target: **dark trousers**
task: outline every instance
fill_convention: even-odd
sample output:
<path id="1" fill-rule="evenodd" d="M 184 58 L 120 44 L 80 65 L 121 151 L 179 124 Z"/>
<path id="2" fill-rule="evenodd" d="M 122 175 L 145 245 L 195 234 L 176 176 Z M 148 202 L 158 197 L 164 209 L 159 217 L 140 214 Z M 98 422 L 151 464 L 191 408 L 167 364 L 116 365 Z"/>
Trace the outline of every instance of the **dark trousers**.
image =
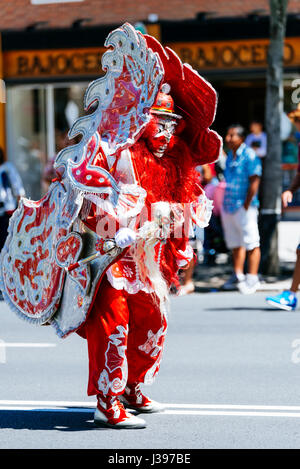
<path id="1" fill-rule="evenodd" d="M 5 214 L 0 216 L 0 251 L 1 251 L 4 245 L 7 236 L 9 221 L 10 216 L 5 213 Z"/>

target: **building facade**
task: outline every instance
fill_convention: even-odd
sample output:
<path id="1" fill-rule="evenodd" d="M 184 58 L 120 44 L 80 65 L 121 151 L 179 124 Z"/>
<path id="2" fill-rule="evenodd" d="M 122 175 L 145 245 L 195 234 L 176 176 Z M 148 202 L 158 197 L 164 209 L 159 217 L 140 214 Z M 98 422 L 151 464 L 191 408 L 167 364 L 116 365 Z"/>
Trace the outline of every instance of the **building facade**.
<path id="1" fill-rule="evenodd" d="M 219 96 L 219 105 L 214 128 L 223 135 L 229 123 L 240 122 L 247 127 L 252 118 L 264 121 L 265 95 L 265 82 L 269 29 L 268 1 L 229 1 L 213 0 L 209 2 L 200 0 L 187 1 L 171 0 L 164 2 L 153 0 L 146 2 L 95 0 L 17 0 L 10 2 L 0 0 L 0 23 L 1 37 L 0 72 L 6 88 L 6 104 L 0 104 L 0 145 L 6 147 L 7 157 L 14 161 L 22 175 L 28 196 L 37 199 L 45 189 L 41 184 L 44 167 L 66 143 L 66 133 L 76 118 L 83 113 L 83 96 L 88 83 L 101 75 L 101 58 L 105 50 L 103 44 L 108 33 L 123 22 L 140 23 L 137 27 L 159 39 L 164 44 L 174 49 L 184 62 L 188 62 L 216 88 Z M 298 1 L 290 1 L 284 55 L 285 112 L 289 112 L 296 105 L 291 98 L 300 68 L 300 6 Z M 293 163 L 293 156 L 285 163 Z"/>

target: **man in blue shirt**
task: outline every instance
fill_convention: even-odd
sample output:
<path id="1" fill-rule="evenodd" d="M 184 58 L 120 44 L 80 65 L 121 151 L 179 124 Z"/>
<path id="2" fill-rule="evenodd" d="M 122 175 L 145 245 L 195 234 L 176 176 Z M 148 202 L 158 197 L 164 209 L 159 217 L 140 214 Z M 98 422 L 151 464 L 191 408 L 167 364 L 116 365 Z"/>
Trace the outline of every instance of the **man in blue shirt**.
<path id="1" fill-rule="evenodd" d="M 227 157 L 226 166 L 224 174 L 226 185 L 222 210 L 221 214 L 224 231 L 225 240 L 228 248 L 232 251 L 234 272 L 231 278 L 223 286 L 224 289 L 231 289 L 237 287 L 242 293 L 247 294 L 254 293 L 259 286 L 258 271 L 260 259 L 260 241 L 258 229 L 258 207 L 259 203 L 257 195 L 262 171 L 260 158 L 256 154 L 254 150 L 249 147 L 244 143 L 245 137 L 245 130 L 241 125 L 231 125 L 227 132 L 226 139 L 226 143 L 229 150 Z M 244 265 L 247 252 L 248 254 L 248 274 L 244 277 Z"/>

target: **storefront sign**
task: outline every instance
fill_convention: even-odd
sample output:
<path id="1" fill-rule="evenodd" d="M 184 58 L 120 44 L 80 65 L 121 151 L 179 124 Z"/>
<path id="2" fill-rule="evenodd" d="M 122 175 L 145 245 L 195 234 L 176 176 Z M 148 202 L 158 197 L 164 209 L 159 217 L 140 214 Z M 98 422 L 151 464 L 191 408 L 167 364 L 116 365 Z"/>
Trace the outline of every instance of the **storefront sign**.
<path id="1" fill-rule="evenodd" d="M 197 43 L 170 43 L 167 45 L 178 54 L 182 61 L 188 63 L 197 70 L 245 69 L 254 68 L 265 68 L 267 64 L 267 57 L 269 40 L 265 39 L 258 39 L 260 40 L 229 41 Z M 284 48 L 284 66 L 300 66 L 300 38 L 288 38 L 285 43 Z"/>
<path id="2" fill-rule="evenodd" d="M 5 79 L 31 79 L 47 77 L 83 76 L 96 76 L 102 74 L 101 59 L 103 54 L 107 49 L 103 47 L 97 48 L 65 49 L 53 50 L 11 51 L 3 53 L 3 71 Z M 190 64 L 197 70 L 212 70 L 266 68 L 267 62 L 267 56 L 269 40 L 265 39 L 251 40 L 191 43 L 172 43 L 166 44 L 178 54 L 182 61 Z M 284 66 L 300 66 L 300 37 L 287 39 L 284 46 Z"/>
<path id="3" fill-rule="evenodd" d="M 22 51 L 4 52 L 4 74 L 6 79 L 16 79 L 33 78 L 52 77 L 75 76 L 98 75 L 102 75 L 101 61 L 102 55 L 107 49 L 103 47 L 98 48 L 78 49 L 44 50 L 40 51 Z"/>

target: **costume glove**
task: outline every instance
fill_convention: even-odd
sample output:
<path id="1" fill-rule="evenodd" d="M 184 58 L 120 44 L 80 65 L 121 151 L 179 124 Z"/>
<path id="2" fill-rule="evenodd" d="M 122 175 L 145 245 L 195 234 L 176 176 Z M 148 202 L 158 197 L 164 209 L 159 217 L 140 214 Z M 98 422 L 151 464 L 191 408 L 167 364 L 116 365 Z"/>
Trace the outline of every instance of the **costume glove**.
<path id="1" fill-rule="evenodd" d="M 124 248 L 129 246 L 135 242 L 136 238 L 136 234 L 132 229 L 128 228 L 122 228 L 120 229 L 119 229 L 115 236 L 115 241 L 117 246 L 121 248 Z"/>

